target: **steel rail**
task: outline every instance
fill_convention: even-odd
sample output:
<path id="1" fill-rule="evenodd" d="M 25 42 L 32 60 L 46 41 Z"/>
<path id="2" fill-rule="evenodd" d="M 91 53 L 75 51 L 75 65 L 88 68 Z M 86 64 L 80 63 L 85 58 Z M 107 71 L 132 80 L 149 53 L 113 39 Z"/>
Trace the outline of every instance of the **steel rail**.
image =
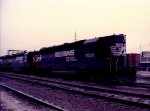
<path id="1" fill-rule="evenodd" d="M 44 101 L 33 96 L 20 91 L 5 85 L 1 83 L 0 86 L 1 86 L 16 93 L 20 95 L 30 99 L 43 105 L 58 111 L 67 111 L 67 110 L 53 104 L 46 101 Z"/>
<path id="2" fill-rule="evenodd" d="M 132 96 L 136 96 L 150 98 L 150 94 L 143 94 L 135 92 L 127 91 L 117 90 L 119 89 L 115 90 L 117 89 L 114 90 L 114 89 L 107 88 L 96 86 L 82 85 L 84 84 L 80 85 L 82 84 L 78 85 L 80 84 L 75 84 L 64 82 L 60 81 L 62 82 L 51 80 L 47 80 L 39 78 L 26 76 L 15 74 L 12 75 L 14 76 L 21 77 L 30 79 L 34 79 L 35 80 L 31 82 L 33 82 L 37 80 L 38 82 L 39 80 L 45 82 L 50 82 L 62 85 L 66 85 L 70 86 L 83 88 L 86 89 L 94 90 L 105 91 L 113 93 L 117 93 L 124 94 Z M 9 77 L 12 76 L 11 73 Z M 6 76 L 8 75 L 4 75 L 2 76 Z"/>

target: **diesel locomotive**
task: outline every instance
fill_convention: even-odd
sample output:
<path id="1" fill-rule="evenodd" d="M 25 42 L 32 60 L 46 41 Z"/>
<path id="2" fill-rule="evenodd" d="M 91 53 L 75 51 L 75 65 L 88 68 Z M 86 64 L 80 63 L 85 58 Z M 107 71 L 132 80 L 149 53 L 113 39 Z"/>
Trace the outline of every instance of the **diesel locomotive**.
<path id="1" fill-rule="evenodd" d="M 92 78 L 104 81 L 114 81 L 122 83 L 134 83 L 136 80 L 136 69 L 132 67 L 132 68 L 128 67 L 126 63 L 126 36 L 122 34 L 117 35 L 113 34 L 115 35 L 111 35 L 102 37 L 96 37 L 92 39 L 76 41 L 76 42 L 69 43 L 65 43 L 61 45 L 41 48 L 40 50 L 36 51 L 28 52 L 24 52 L 17 54 L 8 55 L 0 57 L 0 70 L 5 71 L 26 72 L 31 73 L 46 74 L 44 73 L 51 75 L 71 76 L 79 78 Z"/>

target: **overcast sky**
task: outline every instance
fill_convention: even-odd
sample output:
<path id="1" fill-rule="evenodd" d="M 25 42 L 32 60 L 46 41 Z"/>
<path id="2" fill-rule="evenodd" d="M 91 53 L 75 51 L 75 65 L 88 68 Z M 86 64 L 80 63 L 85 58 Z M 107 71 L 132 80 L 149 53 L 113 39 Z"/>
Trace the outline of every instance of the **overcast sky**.
<path id="1" fill-rule="evenodd" d="M 75 30 L 77 33 L 77 39 L 79 40 L 92 38 L 102 36 L 116 34 L 125 34 L 127 41 L 127 52 L 133 52 L 140 53 L 140 44 L 142 50 L 150 50 L 150 0 L 0 0 L 0 8 L 1 13 L 0 14 L 1 20 L 0 29 L 1 33 L 0 38 L 0 55 L 5 55 L 7 51 L 11 49 L 24 50 L 32 51 L 33 50 L 37 50 L 43 47 L 47 47 L 49 46 L 62 44 L 66 42 L 74 42 L 74 36 Z"/>

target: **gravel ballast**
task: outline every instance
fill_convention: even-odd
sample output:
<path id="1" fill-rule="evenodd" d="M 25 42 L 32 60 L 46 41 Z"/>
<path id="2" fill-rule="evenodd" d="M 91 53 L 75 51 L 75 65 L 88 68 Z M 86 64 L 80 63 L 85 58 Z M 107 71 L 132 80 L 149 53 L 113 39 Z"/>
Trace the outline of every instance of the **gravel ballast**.
<path id="1" fill-rule="evenodd" d="M 1 78 L 1 83 L 2 83 L 8 86 L 16 89 L 28 94 L 32 95 L 36 97 L 54 104 L 67 110 L 74 111 L 119 111 L 149 111 L 149 109 L 137 107 L 135 106 L 131 106 L 115 102 L 113 102 L 101 99 L 98 99 L 90 97 L 77 94 L 60 90 L 54 89 L 55 88 L 46 87 L 39 85 L 37 85 L 33 84 L 18 80 L 2 77 Z"/>

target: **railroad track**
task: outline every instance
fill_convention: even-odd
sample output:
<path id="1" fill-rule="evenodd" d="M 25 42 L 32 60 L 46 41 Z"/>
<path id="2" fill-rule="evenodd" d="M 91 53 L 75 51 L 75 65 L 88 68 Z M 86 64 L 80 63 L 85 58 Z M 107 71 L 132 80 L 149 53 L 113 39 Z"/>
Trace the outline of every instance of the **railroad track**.
<path id="1" fill-rule="evenodd" d="M 36 82 L 36 80 L 39 81 L 43 81 L 47 82 L 54 83 L 62 85 L 68 85 L 76 87 L 91 89 L 97 90 L 101 90 L 106 91 L 114 92 L 118 93 L 116 92 L 121 92 L 126 94 L 127 93 L 131 93 L 131 94 L 134 92 L 126 91 L 123 90 L 124 86 L 126 87 L 126 86 L 130 88 L 142 87 L 142 89 L 144 85 L 145 87 L 143 88 L 150 88 L 150 85 L 149 84 L 145 84 L 137 83 L 131 86 L 125 85 L 119 85 L 119 89 L 118 90 L 118 86 L 116 90 L 105 87 L 107 85 L 102 84 L 104 87 L 99 86 L 101 85 L 101 84 L 99 85 L 94 85 L 96 84 L 92 85 L 90 85 L 83 83 L 85 84 L 75 83 L 74 83 L 70 81 L 69 82 L 67 81 L 61 81 L 57 80 L 59 81 L 42 78 L 42 80 L 40 77 L 34 76 L 22 75 L 11 73 L 7 73 L 8 76 L 9 74 L 12 78 L 13 76 L 15 77 L 17 76 L 19 80 L 20 78 L 18 77 L 21 77 L 22 80 L 22 76 L 24 78 L 30 79 L 34 79 Z M 147 94 L 135 93 L 135 91 L 133 95 L 141 96 L 148 97 L 150 96 L 150 94 Z M 112 85 L 113 88 L 115 85 Z"/>
<path id="2" fill-rule="evenodd" d="M 61 81 L 57 80 L 59 81 L 53 80 L 49 80 L 41 78 L 43 79 L 39 78 L 41 77 L 35 76 L 21 75 L 13 73 L 7 73 L 7 75 L 12 75 L 20 77 L 28 78 L 32 78 L 38 80 L 42 80 L 43 82 L 43 80 L 47 82 L 53 82 L 54 83 L 67 85 L 78 86 L 78 82 L 77 84 L 75 83 L 70 83 L 70 81 L 68 82 L 64 81 Z M 124 86 L 135 88 L 133 87 L 137 88 L 135 87 L 146 88 L 150 88 L 150 84 L 136 83 L 131 85 L 123 84 L 114 84 L 111 86 L 116 86 L 116 85 L 121 87 Z M 92 88 L 98 88 L 102 89 L 99 87 L 101 85 L 103 86 L 104 84 L 100 84 L 98 87 L 96 86 L 92 86 Z M 84 84 L 81 85 L 80 83 L 80 87 L 84 86 L 82 87 L 88 87 L 88 85 L 82 85 Z M 4 73 L 5 75 L 5 72 Z"/>
<path id="3" fill-rule="evenodd" d="M 46 101 L 44 101 L 33 96 L 20 91 L 10 87 L 3 84 L 0 84 L 1 87 L 6 88 L 6 89 L 11 91 L 15 93 L 16 95 L 16 93 L 24 97 L 25 98 L 27 98 L 37 103 L 40 103 L 40 105 L 43 105 L 52 109 L 59 111 L 68 111 L 64 109 L 51 103 L 49 103 Z"/>
<path id="4" fill-rule="evenodd" d="M 6 75 L 0 75 L 3 76 L 15 79 L 23 80 L 31 83 L 43 85 L 41 86 L 52 87 L 59 89 L 76 93 L 81 94 L 87 96 L 98 98 L 103 98 L 109 100 L 110 100 L 127 104 L 132 105 L 130 104 L 137 106 L 146 107 L 150 107 L 150 95 L 144 94 L 136 93 L 125 91 L 114 90 L 106 88 L 101 88 L 90 86 L 84 85 L 70 84 L 72 83 L 61 82 L 61 83 L 57 81 L 57 82 L 55 81 L 45 80 L 33 77 L 17 75 L 12 75 L 10 74 Z"/>
<path id="5" fill-rule="evenodd" d="M 142 83 L 136 83 L 135 82 L 134 87 L 139 87 L 150 88 L 150 84 Z"/>

